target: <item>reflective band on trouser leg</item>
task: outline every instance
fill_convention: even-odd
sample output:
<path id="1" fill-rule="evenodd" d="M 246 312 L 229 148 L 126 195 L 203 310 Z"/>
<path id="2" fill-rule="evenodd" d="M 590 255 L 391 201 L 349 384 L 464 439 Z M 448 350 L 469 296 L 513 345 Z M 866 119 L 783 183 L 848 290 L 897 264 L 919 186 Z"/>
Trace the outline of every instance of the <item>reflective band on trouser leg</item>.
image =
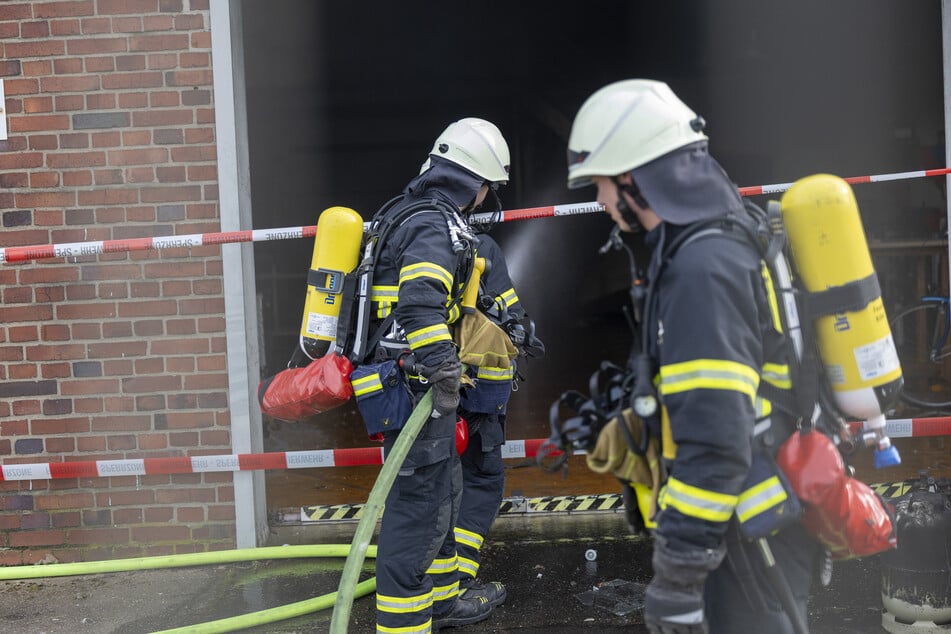
<path id="1" fill-rule="evenodd" d="M 428 611 L 433 603 L 433 595 L 431 591 L 425 594 L 413 597 L 394 597 L 376 594 L 376 608 L 379 613 L 402 615 L 422 615 L 425 609 L 426 620 L 415 624 L 390 627 L 380 624 L 378 616 L 377 632 L 387 633 L 414 634 L 418 633 L 425 634 L 431 632 L 431 619 Z"/>
<path id="2" fill-rule="evenodd" d="M 437 557 L 425 573 L 431 577 L 433 584 L 433 615 L 443 614 L 448 611 L 448 607 L 459 594 L 459 585 L 457 576 L 458 564 L 456 555 L 454 553 L 449 557 Z"/>
<path id="3" fill-rule="evenodd" d="M 691 486 L 672 477 L 667 480 L 660 503 L 661 508 L 672 507 L 685 515 L 713 522 L 727 522 L 734 512 L 737 504 L 738 496 L 724 494 Z"/>
<path id="4" fill-rule="evenodd" d="M 459 572 L 474 579 L 478 573 L 480 558 L 480 551 L 484 540 L 482 536 L 470 531 L 461 528 L 457 526 L 454 530 L 458 559 L 458 564 Z"/>

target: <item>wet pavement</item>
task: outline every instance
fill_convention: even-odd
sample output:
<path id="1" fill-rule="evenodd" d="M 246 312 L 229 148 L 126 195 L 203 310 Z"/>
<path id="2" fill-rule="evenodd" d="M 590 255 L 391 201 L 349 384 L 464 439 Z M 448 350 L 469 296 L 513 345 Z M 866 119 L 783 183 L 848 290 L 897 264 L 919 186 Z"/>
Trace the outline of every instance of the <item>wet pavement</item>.
<path id="1" fill-rule="evenodd" d="M 215 621 L 302 601 L 337 591 L 343 558 L 253 560 L 240 563 L 0 582 L 0 622 L 3 630 L 26 634 L 80 632 L 138 634 L 172 630 L 194 632 L 311 633 L 328 632 L 333 614 L 332 607 L 234 630 Z M 500 517 L 485 546 L 484 577 L 507 584 L 508 600 L 484 623 L 444 631 L 510 633 L 542 632 L 559 634 L 592 630 L 603 632 L 644 632 L 640 599 L 650 573 L 650 540 L 629 535 L 620 512 L 601 511 Z M 811 606 L 812 634 L 864 634 L 881 632 L 880 574 L 876 557 L 837 563 L 831 587 L 815 591 Z M 348 544 L 357 522 L 346 521 L 274 528 L 269 545 L 316 543 Z M 349 621 L 349 632 L 373 632 L 374 602 L 372 593 L 354 600 Z M 366 560 L 360 580 L 373 576 L 373 560 Z M 596 552 L 593 560 L 585 555 L 590 549 Z"/>

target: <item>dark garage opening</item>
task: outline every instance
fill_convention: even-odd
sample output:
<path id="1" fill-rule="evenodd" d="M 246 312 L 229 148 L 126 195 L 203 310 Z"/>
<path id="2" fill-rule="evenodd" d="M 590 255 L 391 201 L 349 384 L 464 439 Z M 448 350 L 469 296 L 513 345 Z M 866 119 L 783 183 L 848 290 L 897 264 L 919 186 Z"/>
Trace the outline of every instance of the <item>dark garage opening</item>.
<path id="1" fill-rule="evenodd" d="M 593 200 L 594 191 L 568 191 L 565 185 L 565 152 L 571 120 L 586 96 L 610 81 L 638 76 L 664 80 L 707 120 L 712 152 L 740 186 L 787 182 L 818 171 L 847 176 L 934 168 L 944 165 L 940 8 L 938 0 L 915 3 L 811 1 L 788 6 L 768 6 L 753 1 L 640 3 L 610 0 L 579 4 L 475 2 L 463 4 L 416 2 L 373 4 L 282 0 L 242 3 L 254 228 L 314 225 L 322 209 L 337 205 L 352 207 L 367 219 L 415 175 L 439 132 L 453 119 L 480 115 L 498 124 L 513 151 L 512 182 L 500 192 L 504 210 Z M 623 254 L 597 255 L 612 224 L 604 214 L 521 221 L 495 227 L 493 235 L 505 249 L 519 294 L 549 351 L 523 368 L 526 380 L 512 399 L 508 419 L 509 439 L 547 438 L 549 405 L 567 388 L 583 389 L 600 360 L 623 361 L 630 336 L 620 309 L 629 279 Z M 298 339 L 312 240 L 256 243 L 254 251 L 262 337 L 262 378 L 282 369 Z M 944 178 L 855 187 L 870 240 L 946 237 L 938 222 L 945 208 Z M 375 471 L 355 475 L 348 468 L 268 475 L 268 507 L 364 501 Z M 266 452 L 369 445 L 356 409 L 346 407 L 295 425 L 265 419 Z M 917 266 L 892 258 L 879 265 L 887 306 L 905 303 Z M 564 480 L 531 467 L 538 483 L 615 490 L 611 481 L 574 482 L 585 475 L 582 462 Z M 517 479 L 513 486 L 527 496 L 538 493 Z"/>

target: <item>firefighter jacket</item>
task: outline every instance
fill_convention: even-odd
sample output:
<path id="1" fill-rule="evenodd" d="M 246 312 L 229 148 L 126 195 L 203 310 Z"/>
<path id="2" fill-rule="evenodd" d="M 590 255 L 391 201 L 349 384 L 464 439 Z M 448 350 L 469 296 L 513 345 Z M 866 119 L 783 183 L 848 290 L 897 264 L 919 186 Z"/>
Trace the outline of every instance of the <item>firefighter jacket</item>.
<path id="1" fill-rule="evenodd" d="M 408 195 L 386 213 L 394 215 L 407 206 L 429 197 L 432 205 L 423 205 L 392 230 L 382 247 L 374 271 L 374 279 L 370 291 L 372 316 L 371 333 L 392 311 L 394 318 L 393 336 L 403 341 L 413 352 L 418 363 L 431 369 L 456 354 L 449 326 L 460 317 L 459 297 L 472 265 L 473 251 L 473 238 L 467 226 L 450 200 L 435 189 L 429 189 L 423 197 Z"/>
<path id="2" fill-rule="evenodd" d="M 770 420 L 771 404 L 756 394 L 762 381 L 783 389 L 790 389 L 784 337 L 769 273 L 756 248 L 734 230 L 716 227 L 697 230 L 671 252 L 669 247 L 686 227 L 664 223 L 649 233 L 646 241 L 654 250 L 648 273 L 651 288 L 646 320 L 648 350 L 653 362 L 663 430 L 663 451 L 668 467 L 668 478 L 661 496 L 657 532 L 672 544 L 690 548 L 715 548 L 720 544 L 736 506 L 751 463 L 754 427 Z"/>

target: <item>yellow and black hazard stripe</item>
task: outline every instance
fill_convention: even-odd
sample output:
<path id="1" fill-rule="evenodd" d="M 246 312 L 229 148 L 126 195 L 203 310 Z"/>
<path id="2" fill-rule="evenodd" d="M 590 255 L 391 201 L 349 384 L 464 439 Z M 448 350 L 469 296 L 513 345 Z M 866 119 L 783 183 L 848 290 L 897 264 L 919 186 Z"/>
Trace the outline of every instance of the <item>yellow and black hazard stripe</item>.
<path id="1" fill-rule="evenodd" d="M 896 498 L 902 496 L 914 487 L 919 482 L 916 480 L 907 480 L 903 481 L 872 484 L 868 485 L 877 493 L 884 498 Z"/>
<path id="2" fill-rule="evenodd" d="M 500 506 L 500 515 L 510 514 L 615 511 L 623 509 L 623 497 L 619 494 L 599 494 L 595 495 L 549 496 L 532 498 L 514 497 L 504 499 Z M 360 520 L 362 516 L 363 504 L 352 505 L 307 506 L 301 508 L 301 522 Z"/>
<path id="3" fill-rule="evenodd" d="M 301 522 L 330 521 L 357 520 L 361 519 L 364 505 L 339 505 L 317 506 L 309 506 L 301 508 Z"/>

